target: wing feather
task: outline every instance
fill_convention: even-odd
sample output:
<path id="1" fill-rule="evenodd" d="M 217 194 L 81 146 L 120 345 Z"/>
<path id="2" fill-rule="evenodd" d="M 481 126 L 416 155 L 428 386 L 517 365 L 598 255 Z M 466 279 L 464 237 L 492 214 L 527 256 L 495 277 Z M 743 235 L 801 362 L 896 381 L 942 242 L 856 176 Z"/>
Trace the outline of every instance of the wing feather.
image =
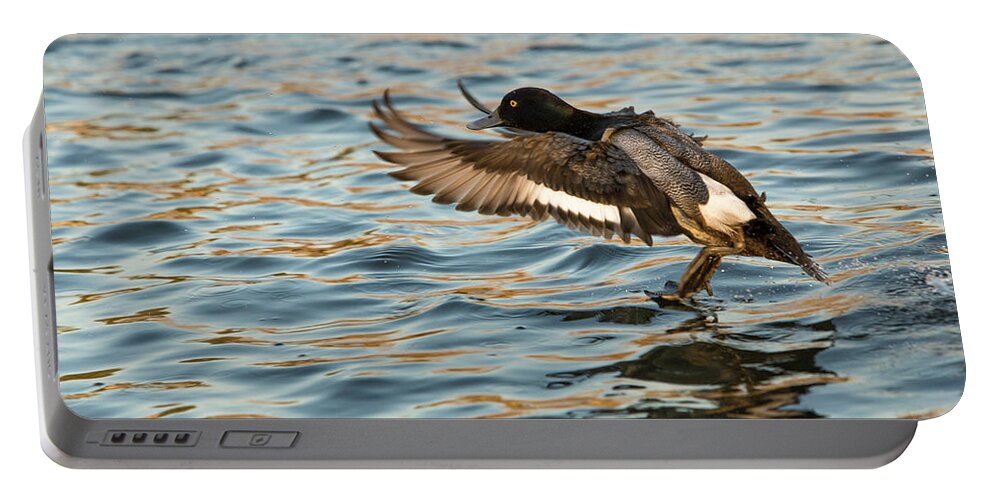
<path id="1" fill-rule="evenodd" d="M 410 190 L 418 194 L 434 195 L 432 201 L 445 204 L 455 203 L 458 210 L 503 215 L 517 214 L 541 220 L 550 215 L 564 225 L 608 238 L 616 234 L 629 243 L 632 234 L 651 245 L 653 234 L 667 236 L 682 233 L 672 217 L 668 200 L 641 171 L 632 159 L 616 146 L 603 141 L 590 141 L 565 134 L 552 132 L 541 134 L 526 132 L 504 141 L 462 140 L 443 137 L 410 122 L 395 110 L 387 93 L 381 103 L 373 103 L 374 114 L 384 125 L 370 124 L 371 131 L 385 143 L 400 149 L 396 151 L 374 151 L 380 159 L 404 167 L 389 174 L 395 178 L 417 182 Z"/>

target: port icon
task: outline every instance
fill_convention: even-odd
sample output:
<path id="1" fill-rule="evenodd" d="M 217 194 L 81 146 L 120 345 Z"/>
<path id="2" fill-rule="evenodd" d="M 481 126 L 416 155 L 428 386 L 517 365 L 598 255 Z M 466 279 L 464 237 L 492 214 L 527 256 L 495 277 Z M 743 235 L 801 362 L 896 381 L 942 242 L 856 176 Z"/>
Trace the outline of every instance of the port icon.
<path id="1" fill-rule="evenodd" d="M 250 446 L 266 446 L 270 442 L 271 438 L 271 434 L 267 433 L 256 433 L 251 436 L 249 443 Z"/>
<path id="2" fill-rule="evenodd" d="M 222 437 L 220 444 L 221 447 L 230 448 L 251 448 L 260 449 L 289 448 L 294 446 L 300 432 L 292 431 L 227 431 Z"/>

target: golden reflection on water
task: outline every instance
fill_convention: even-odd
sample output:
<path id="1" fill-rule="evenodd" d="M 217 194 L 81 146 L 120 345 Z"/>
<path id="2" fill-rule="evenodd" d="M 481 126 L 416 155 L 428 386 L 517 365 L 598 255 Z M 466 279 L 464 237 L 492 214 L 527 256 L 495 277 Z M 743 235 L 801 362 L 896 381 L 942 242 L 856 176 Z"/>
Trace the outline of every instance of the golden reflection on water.
<path id="1" fill-rule="evenodd" d="M 834 130 L 820 131 L 797 136 L 774 138 L 770 139 L 770 142 L 780 143 L 799 142 L 815 139 L 840 136 L 853 135 L 859 133 L 870 132 L 881 133 L 898 131 L 898 127 L 888 126 L 874 127 L 863 130 L 858 130 L 851 128 L 842 128 Z"/>
<path id="2" fill-rule="evenodd" d="M 155 419 L 158 418 L 164 418 L 169 416 L 178 414 L 190 411 L 196 409 L 196 405 L 183 405 L 181 406 L 176 406 L 151 415 L 146 416 L 145 418 Z"/>
<path id="3" fill-rule="evenodd" d="M 371 367 L 412 363 L 436 363 L 478 352 L 474 350 L 446 350 L 444 351 L 387 353 L 336 357 L 326 357 L 253 363 L 257 366 L 280 368 L 297 367 L 325 364 L 333 364 L 360 361 L 375 360 L 379 363 L 370 365 Z"/>
<path id="4" fill-rule="evenodd" d="M 457 406 L 485 404 L 500 407 L 502 411 L 485 415 L 480 418 L 502 418 L 523 417 L 552 410 L 557 410 L 579 408 L 589 408 L 612 409 L 619 408 L 631 402 L 618 398 L 605 398 L 599 397 L 599 393 L 589 392 L 582 394 L 561 398 L 538 400 L 509 399 L 498 395 L 468 395 L 453 399 L 418 406 L 418 409 L 435 408 L 445 406 Z"/>
<path id="5" fill-rule="evenodd" d="M 76 135 L 79 139 L 100 138 L 114 140 L 138 140 L 161 139 L 180 135 L 175 132 L 162 132 L 154 127 L 129 125 L 111 126 L 101 126 L 89 120 L 76 120 L 49 124 L 46 129 L 49 133 L 68 132 Z"/>
<path id="6" fill-rule="evenodd" d="M 108 369 L 85 373 L 69 374 L 64 374 L 59 377 L 59 382 L 64 382 L 78 380 L 87 380 L 105 378 L 113 375 L 122 370 L 122 368 L 111 368 L 113 369 Z"/>
<path id="7" fill-rule="evenodd" d="M 399 330 L 395 330 L 379 333 L 347 334 L 309 340 L 291 341 L 286 343 L 293 345 L 303 345 L 322 348 L 362 348 L 383 349 L 394 348 L 397 344 L 450 331 L 450 329 L 436 329 L 417 333 L 407 334 Z"/>
<path id="8" fill-rule="evenodd" d="M 841 147 L 825 149 L 817 148 L 776 148 L 758 145 L 734 143 L 733 140 L 723 141 L 715 138 L 711 143 L 716 147 L 759 153 L 785 153 L 803 155 L 812 155 L 833 154 L 856 153 L 860 152 L 860 149 L 853 147 Z"/>
<path id="9" fill-rule="evenodd" d="M 54 271 L 60 273 L 95 274 L 101 274 L 112 275 L 120 273 L 124 270 L 121 266 L 115 265 L 109 265 L 105 266 L 99 266 L 91 268 L 80 268 L 76 269 L 70 268 L 58 268 Z"/>
<path id="10" fill-rule="evenodd" d="M 269 228 L 279 227 L 281 224 L 277 222 L 267 223 L 245 225 L 230 225 L 210 230 L 210 234 L 218 234 L 230 232 L 264 231 Z"/>
<path id="11" fill-rule="evenodd" d="M 512 418 L 531 417 L 550 413 L 556 410 L 621 410 L 632 406 L 646 399 L 651 400 L 680 402 L 688 399 L 720 401 L 720 407 L 711 409 L 699 409 L 693 413 L 695 417 L 778 418 L 802 417 L 804 412 L 797 410 L 785 410 L 781 408 L 797 403 L 799 394 L 795 390 L 813 386 L 845 382 L 844 378 L 828 375 L 787 377 L 760 385 L 717 390 L 691 390 L 681 389 L 640 391 L 633 395 L 615 394 L 605 398 L 601 393 L 592 391 L 561 398 L 533 399 L 511 399 L 498 395 L 478 394 L 461 396 L 453 399 L 420 405 L 418 409 L 483 405 L 498 408 L 479 418 Z M 624 383 L 622 379 L 615 383 Z"/>
<path id="12" fill-rule="evenodd" d="M 780 418 L 803 417 L 804 413 L 800 410 L 790 410 L 782 408 L 799 403 L 800 394 L 794 390 L 799 389 L 804 391 L 813 386 L 841 383 L 846 382 L 846 378 L 833 375 L 813 375 L 809 376 L 785 377 L 763 385 L 743 387 L 737 390 L 707 391 L 700 393 L 701 397 L 721 400 L 721 407 L 711 412 L 712 416 L 733 416 L 741 418 Z M 756 400 L 765 401 L 756 405 Z"/>
<path id="13" fill-rule="evenodd" d="M 234 359 L 235 358 L 221 357 L 205 357 L 203 358 L 197 358 L 181 360 L 180 359 L 179 363 L 199 363 L 217 361 L 222 361 Z"/>
<path id="14" fill-rule="evenodd" d="M 68 220 L 66 221 L 62 221 L 54 222 L 52 225 L 53 228 L 70 227 L 79 227 L 90 226 L 94 224 L 86 221 L 78 220 Z"/>
<path id="15" fill-rule="evenodd" d="M 739 309 L 735 313 L 748 319 L 725 321 L 724 324 L 733 325 L 763 324 L 776 321 L 783 321 L 821 315 L 831 317 L 839 317 L 856 309 L 867 302 L 867 298 L 859 295 L 845 294 L 805 297 L 793 300 L 770 304 L 760 309 Z"/>
<path id="16" fill-rule="evenodd" d="M 140 322 L 163 320 L 169 313 L 167 306 L 143 310 L 132 314 L 98 319 L 96 320 L 108 325 L 119 325 Z"/>
<path id="17" fill-rule="evenodd" d="M 120 295 L 144 290 L 149 287 L 131 287 L 111 291 L 91 294 L 80 294 L 76 300 L 70 304 L 77 304 L 84 303 Z"/>
<path id="18" fill-rule="evenodd" d="M 809 416 L 804 411 L 783 409 L 788 406 L 797 404 L 801 395 L 813 387 L 847 382 L 847 378 L 828 373 L 816 374 L 797 374 L 775 377 L 762 381 L 750 381 L 746 376 L 744 383 L 718 388 L 701 387 L 665 388 L 661 387 L 638 390 L 618 389 L 606 394 L 594 391 L 585 392 L 565 397 L 537 399 L 516 399 L 494 394 L 469 394 L 446 400 L 420 405 L 418 409 L 483 405 L 497 408 L 484 414 L 479 418 L 511 418 L 539 416 L 558 410 L 586 411 L 607 410 L 625 410 L 646 401 L 656 401 L 663 405 L 680 406 L 692 401 L 694 409 L 693 416 L 697 418 L 717 417 L 754 418 L 784 418 Z M 630 381 L 624 379 L 606 380 L 607 385 L 622 387 Z"/>
<path id="19" fill-rule="evenodd" d="M 584 362 L 611 361 L 617 361 L 626 359 L 637 353 L 637 351 L 623 351 L 615 353 L 609 354 L 581 356 L 546 355 L 531 355 L 527 358 L 544 361 L 570 362 Z"/>
<path id="20" fill-rule="evenodd" d="M 424 243 L 419 238 L 403 235 L 395 235 L 383 233 L 368 233 L 359 237 L 336 241 L 328 242 L 315 241 L 310 239 L 288 238 L 267 238 L 233 237 L 234 240 L 261 243 L 276 243 L 280 245 L 255 247 L 238 250 L 215 249 L 211 251 L 209 255 L 220 256 L 229 256 L 233 255 L 244 256 L 250 255 L 261 256 L 288 255 L 307 258 L 320 258 L 334 255 L 340 252 L 360 248 L 379 248 L 395 242 L 411 240 L 415 243 Z M 188 253 L 172 255 L 168 258 L 180 258 L 204 254 Z"/>
<path id="21" fill-rule="evenodd" d="M 112 391 L 135 390 L 167 391 L 189 389 L 201 389 L 211 387 L 207 384 L 200 381 L 182 381 L 178 382 L 160 382 L 138 383 L 116 383 L 104 385 L 90 391 L 67 394 L 63 393 L 63 399 L 71 400 L 78 399 L 89 398 Z"/>
<path id="22" fill-rule="evenodd" d="M 472 374 L 483 374 L 492 372 L 500 369 L 500 366 L 490 366 L 486 367 L 451 367 L 439 368 L 432 371 L 432 373 L 441 374 L 456 373 L 463 374 L 467 373 Z"/>

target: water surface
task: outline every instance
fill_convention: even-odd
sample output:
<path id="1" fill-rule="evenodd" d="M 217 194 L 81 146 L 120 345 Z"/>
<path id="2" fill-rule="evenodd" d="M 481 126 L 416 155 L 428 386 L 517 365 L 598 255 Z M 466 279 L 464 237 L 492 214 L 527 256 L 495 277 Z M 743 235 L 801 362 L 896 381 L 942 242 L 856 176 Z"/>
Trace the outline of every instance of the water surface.
<path id="1" fill-rule="evenodd" d="M 553 36 L 209 36 L 71 37 L 55 42 L 45 60 L 61 391 L 73 410 L 89 417 L 918 417 L 939 415 L 959 400 L 964 366 L 924 102 L 917 74 L 895 47 L 877 38 L 857 36 Z M 389 86 L 399 107 L 416 121 L 446 134 L 472 137 L 462 124 L 479 115 L 460 98 L 454 83 L 459 76 L 490 105 L 512 87 L 544 86 L 587 110 L 611 110 L 630 105 L 675 119 L 746 174 L 780 218 L 834 278 L 833 286 L 818 284 L 794 267 L 752 258 L 728 258 L 713 282 L 716 298 L 700 298 L 705 310 L 662 308 L 641 294 L 677 279 L 698 249 L 684 238 L 660 239 L 654 248 L 584 235 L 547 221 L 462 213 L 409 192 L 370 151 L 383 146 L 369 132 L 370 102 Z"/>

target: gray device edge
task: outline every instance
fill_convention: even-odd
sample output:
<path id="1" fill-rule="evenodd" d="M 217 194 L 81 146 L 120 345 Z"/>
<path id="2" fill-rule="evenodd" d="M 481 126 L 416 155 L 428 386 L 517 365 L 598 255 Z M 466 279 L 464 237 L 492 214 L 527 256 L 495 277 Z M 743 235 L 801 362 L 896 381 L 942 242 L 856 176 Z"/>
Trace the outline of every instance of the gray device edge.
<path id="1" fill-rule="evenodd" d="M 54 462 L 70 468 L 873 468 L 889 463 L 901 455 L 915 435 L 917 421 L 908 419 L 688 419 L 684 420 L 452 419 L 89 419 L 76 414 L 64 403 L 59 389 L 50 210 L 43 98 L 24 137 L 25 177 L 27 193 L 33 316 L 42 449 Z M 195 441 L 189 446 L 115 445 L 106 442 L 110 433 L 120 431 L 157 433 L 192 433 Z M 241 431 L 264 436 L 274 433 L 297 433 L 287 447 L 222 447 L 225 433 Z"/>

